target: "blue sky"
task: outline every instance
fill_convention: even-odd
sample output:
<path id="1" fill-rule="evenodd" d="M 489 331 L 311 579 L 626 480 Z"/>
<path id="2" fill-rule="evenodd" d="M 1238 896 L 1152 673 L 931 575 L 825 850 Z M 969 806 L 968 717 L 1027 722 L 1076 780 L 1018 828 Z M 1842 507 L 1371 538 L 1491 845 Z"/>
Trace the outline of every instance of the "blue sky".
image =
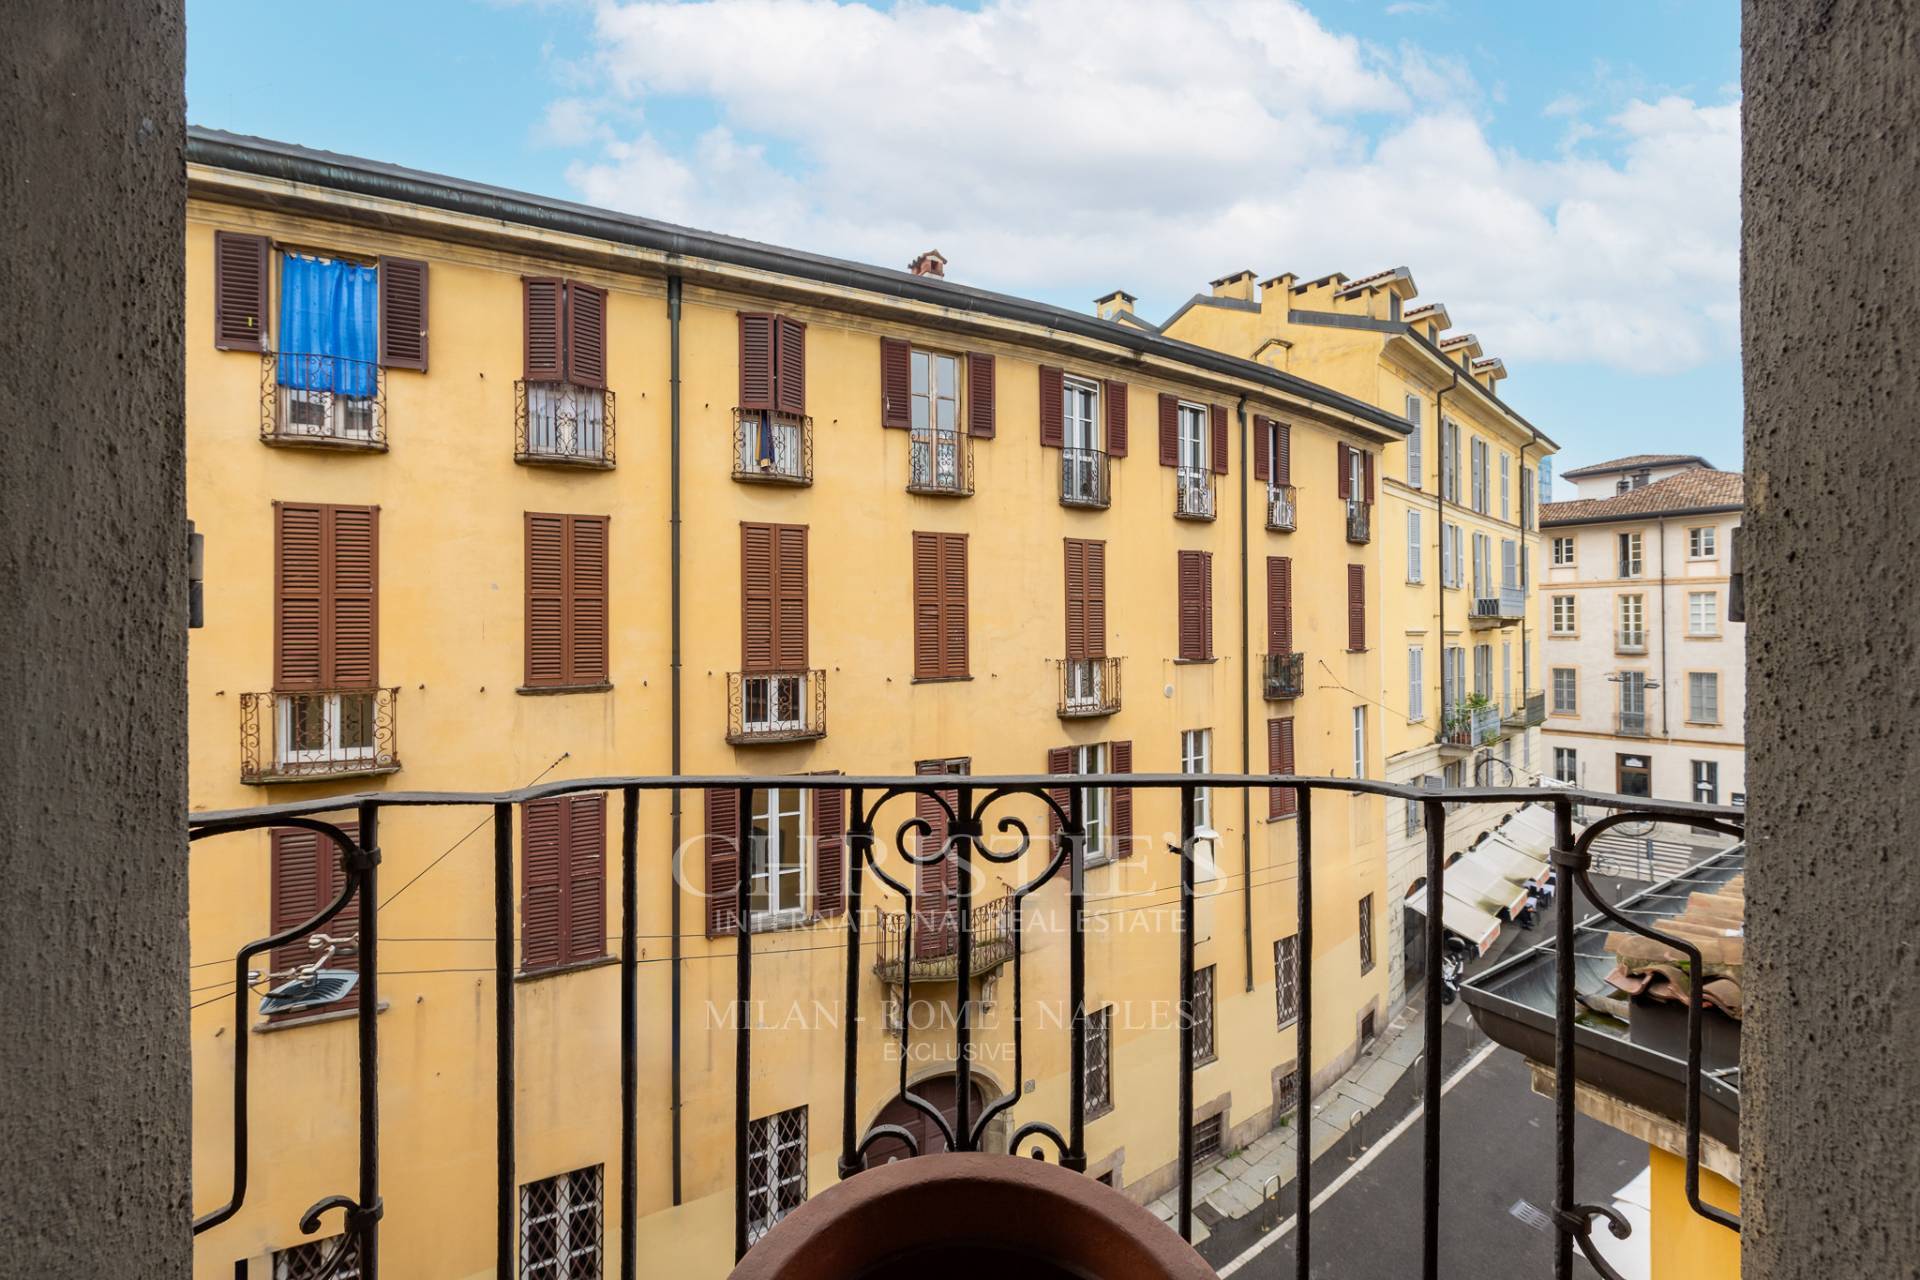
<path id="1" fill-rule="evenodd" d="M 188 0 L 190 120 L 894 265 L 938 245 L 957 278 L 1081 308 L 1111 287 L 1128 287 L 1156 319 L 1227 271 L 1361 274 L 1399 264 L 1510 369 L 1506 398 L 1563 445 L 1561 469 L 1624 452 L 1686 450 L 1733 468 L 1741 461 L 1737 310 L 1738 11 L 1735 0 L 1627 0 L 1608 6 L 1419 0 L 1157 0 L 1152 5 L 1069 0 L 846 6 L 827 0 L 715 0 L 706 4 L 336 0 L 319 23 L 310 7 L 245 0 Z M 317 73 L 302 84 L 270 50 L 302 49 Z"/>

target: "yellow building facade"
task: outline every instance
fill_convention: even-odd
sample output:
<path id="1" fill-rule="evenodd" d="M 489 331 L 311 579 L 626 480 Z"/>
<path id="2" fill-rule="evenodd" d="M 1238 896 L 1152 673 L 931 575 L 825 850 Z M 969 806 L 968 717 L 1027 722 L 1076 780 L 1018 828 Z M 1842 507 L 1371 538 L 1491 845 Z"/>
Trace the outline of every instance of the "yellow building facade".
<path id="1" fill-rule="evenodd" d="M 1289 528 L 1271 528 L 1252 432 L 1285 426 L 1295 473 L 1320 477 L 1351 457 L 1380 485 L 1375 525 L 1391 524 L 1401 405 L 1167 340 L 1124 315 L 1081 316 L 905 272 L 877 271 L 252 139 L 202 132 L 192 139 L 187 257 L 188 507 L 204 542 L 205 620 L 190 645 L 191 808 L 205 812 L 366 791 L 487 791 L 600 776 L 1243 771 L 1386 777 L 1417 732 L 1386 713 L 1409 622 L 1390 535 L 1354 542 L 1335 486 L 1301 483 Z M 619 800 L 514 815 L 515 1172 L 523 1249 L 553 1250 L 553 1221 L 590 1223 L 606 1270 L 630 1231 L 648 1273 L 718 1277 L 733 1263 L 734 941 L 709 934 L 712 807 L 692 790 L 644 794 L 638 813 L 637 955 L 620 957 Z M 495 857 L 486 807 L 387 809 L 380 827 L 381 1257 L 391 1276 L 468 1278 L 495 1271 Z M 355 1026 L 278 952 L 235 1003 L 234 953 L 325 900 L 326 865 L 295 836 L 251 833 L 197 841 L 191 863 L 197 1213 L 231 1194 L 235 1045 L 250 1054 L 249 1181 L 240 1211 L 198 1238 L 197 1276 L 302 1275 L 300 1215 L 353 1182 L 357 1154 Z M 845 927 L 837 813 L 773 788 L 757 824 L 776 851 L 756 883 L 751 1113 L 773 1170 L 754 1203 L 774 1208 L 838 1178 Z M 1142 789 L 1088 797 L 1108 832 L 1088 873 L 1088 1008 L 1100 1012 L 1103 1108 L 1088 1112 L 1088 1170 L 1145 1199 L 1175 1183 L 1177 793 Z M 1300 1093 L 1283 969 L 1296 921 L 1296 820 L 1267 793 L 1210 795 L 1196 962 L 1207 975 L 1210 1055 L 1195 1067 L 1195 1117 L 1223 1153 L 1284 1120 Z M 1337 1077 L 1388 1015 L 1397 921 L 1385 806 L 1362 797 L 1314 807 L 1314 1080 Z M 1056 1011 L 1065 997 L 1064 887 L 1035 893 L 1025 936 L 1027 1039 L 1015 1078 L 1007 966 L 975 979 L 976 1075 L 985 1097 L 1018 1096 L 997 1136 L 1031 1120 L 1065 1126 L 1069 1048 Z M 897 1095 L 902 1021 L 916 1084 L 952 1075 L 953 980 L 916 979 L 915 1008 L 899 1009 L 876 914 L 901 908 L 867 876 L 856 1128 L 874 1124 Z M 621 1221 L 619 983 L 623 959 L 638 968 L 638 1221 Z M 1038 866 L 1039 852 L 991 870 L 975 901 L 995 899 Z M 914 807 L 896 800 L 880 814 L 882 864 L 911 877 L 890 841 Z M 322 970 L 351 973 L 355 942 L 339 917 Z M 1267 658 L 1279 632 L 1306 675 Z M 264 1011 L 261 997 L 292 983 L 307 994 Z M 1044 832 L 1037 803 L 1004 808 Z"/>
<path id="2" fill-rule="evenodd" d="M 1555 443 L 1503 401 L 1496 390 L 1508 371 L 1468 333 L 1450 333 L 1451 317 L 1439 303 L 1420 303 L 1410 271 L 1401 267 L 1355 279 L 1338 274 L 1307 281 L 1287 273 L 1261 281 L 1245 270 L 1213 282 L 1158 328 L 1165 335 L 1268 364 L 1405 417 L 1411 431 L 1380 450 L 1378 477 L 1347 478 L 1336 464 L 1295 459 L 1288 481 L 1301 503 L 1372 479 L 1377 495 L 1370 534 L 1380 557 L 1383 631 L 1377 683 L 1357 688 L 1376 714 L 1385 780 L 1416 785 L 1501 785 L 1537 782 L 1547 770 L 1539 738 L 1545 711 L 1530 603 L 1539 568 L 1538 502 L 1549 489 Z M 1408 924 L 1402 903 L 1426 875 L 1426 837 L 1419 805 L 1400 801 L 1383 807 L 1392 999 L 1397 1006 L 1414 984 L 1406 971 Z M 1465 805 L 1447 824 L 1448 854 L 1458 852 L 1503 816 L 1506 805 Z"/>

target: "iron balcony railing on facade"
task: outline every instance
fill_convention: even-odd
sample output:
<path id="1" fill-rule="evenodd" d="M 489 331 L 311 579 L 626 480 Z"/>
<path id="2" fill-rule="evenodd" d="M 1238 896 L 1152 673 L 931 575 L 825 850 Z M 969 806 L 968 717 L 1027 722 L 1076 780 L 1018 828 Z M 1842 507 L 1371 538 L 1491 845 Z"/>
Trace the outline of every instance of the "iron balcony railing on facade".
<path id="1" fill-rule="evenodd" d="M 1644 628 L 1615 628 L 1615 652 L 1619 654 L 1643 654 L 1647 651 L 1646 634 Z"/>
<path id="2" fill-rule="evenodd" d="M 1296 651 L 1263 654 L 1263 693 L 1266 700 L 1276 701 L 1298 699 L 1304 694 L 1304 653 Z"/>
<path id="3" fill-rule="evenodd" d="M 1526 593 L 1518 587 L 1504 585 L 1497 590 L 1484 589 L 1477 585 L 1469 604 L 1469 620 L 1478 624 L 1506 623 L 1523 620 L 1526 609 Z"/>
<path id="4" fill-rule="evenodd" d="M 785 742 L 823 737 L 826 732 L 825 670 L 773 672 L 733 672 L 729 674 L 729 716 L 727 741 L 734 744 Z"/>
<path id="5" fill-rule="evenodd" d="M 1109 454 L 1102 450 L 1087 448 L 1068 447 L 1061 450 L 1061 502 L 1064 506 L 1104 509 L 1111 503 L 1111 470 Z"/>
<path id="6" fill-rule="evenodd" d="M 1441 921 L 1447 892 L 1450 805 L 1539 803 L 1551 811 L 1558 899 L 1552 947 L 1553 1184 L 1538 1191 L 1554 1241 L 1554 1276 L 1569 1280 L 1575 1249 L 1607 1280 L 1619 1280 L 1593 1239 L 1601 1219 L 1622 1239 L 1632 1228 L 1612 1210 L 1576 1199 L 1576 1090 L 1583 1047 L 1575 924 L 1591 907 L 1618 928 L 1675 949 L 1691 972 L 1703 972 L 1699 946 L 1608 905 L 1590 879 L 1593 839 L 1611 826 L 1653 820 L 1743 838 L 1744 809 L 1541 787 L 1432 788 L 1379 781 L 1275 775 L 1133 773 L 993 776 L 622 776 L 552 782 L 512 791 L 362 794 L 191 816 L 191 841 L 278 828 L 310 830 L 339 860 L 341 887 L 311 918 L 239 948 L 229 969 L 231 1129 L 225 1201 L 192 1222 L 201 1250 L 247 1267 L 260 1227 L 228 1238 L 217 1231 L 247 1205 L 252 1155 L 250 1053 L 260 1000 L 252 978 L 256 957 L 324 931 L 357 936 L 360 980 L 352 994 L 358 1098 L 337 1114 L 323 1102 L 308 1123 L 358 1133 L 353 1186 L 318 1198 L 300 1225 L 307 1236 L 336 1222 L 361 1276 L 377 1280 L 383 1232 L 437 1239 L 443 1223 L 383 1206 L 379 1013 L 382 1007 L 380 829 L 387 808 L 482 808 L 492 820 L 493 1276 L 518 1276 L 521 1181 L 516 1039 L 517 809 L 560 796 L 600 793 L 618 813 L 618 851 L 607 867 L 608 893 L 618 895 L 618 1166 L 617 1261 L 603 1272 L 632 1280 L 643 1274 L 639 1246 L 642 1108 L 655 1102 L 642 1080 L 642 966 L 660 960 L 641 944 L 641 920 L 657 918 L 649 894 L 721 893 L 729 899 L 730 950 L 697 955 L 731 960 L 731 1054 L 713 1056 L 732 1094 L 733 1256 L 741 1257 L 764 1230 L 801 1229 L 750 1208 L 754 1173 L 756 1050 L 769 1036 L 830 1035 L 840 1043 L 840 1108 L 816 1096 L 811 1106 L 839 1128 L 839 1177 L 859 1177 L 875 1144 L 889 1140 L 920 1153 L 913 1129 L 871 1121 L 859 1077 L 877 1068 L 950 1150 L 1013 1155 L 1044 1155 L 1071 1171 L 1088 1169 L 1089 926 L 1087 798 L 1125 787 L 1140 796 L 1177 795 L 1177 829 L 1146 836 L 1132 865 L 1178 881 L 1165 992 L 1178 1014 L 1139 1034 L 1169 1036 L 1178 1087 L 1147 1102 L 1177 1149 L 1175 1230 L 1191 1240 L 1195 1214 L 1196 869 L 1201 860 L 1202 797 L 1234 790 L 1287 791 L 1294 815 L 1293 898 L 1280 921 L 1255 917 L 1256 895 L 1241 894 L 1247 980 L 1253 981 L 1253 939 L 1287 925 L 1296 929 L 1293 1020 L 1279 1031 L 1308 1114 L 1316 1075 L 1333 1065 L 1313 1050 L 1322 981 L 1316 955 L 1315 816 L 1339 795 L 1364 795 L 1423 807 L 1425 919 Z M 768 833 L 755 820 L 758 793 L 768 788 L 839 793 L 846 813 L 843 915 L 823 924 L 841 935 L 845 1009 L 827 1025 L 755 1017 L 756 937 L 752 930 L 752 875 L 696 891 L 663 862 L 678 851 L 641 851 L 640 812 L 689 789 L 731 791 L 736 867 L 766 864 Z M 1010 1089 L 995 1096 L 977 1067 L 980 1002 L 955 1000 L 951 1024 L 915 1040 L 915 1019 L 900 1018 L 886 1054 L 876 1056 L 861 1010 L 873 912 L 899 901 L 898 957 L 916 956 L 914 887 L 924 866 L 952 859 L 940 913 L 951 915 L 952 974 L 969 974 L 1002 938 L 1010 957 Z M 1461 1206 L 1441 1201 L 1452 1125 L 1442 1127 L 1445 930 L 1431 926 L 1408 949 L 1424 957 L 1418 980 L 1423 1158 L 1419 1197 L 1382 1208 L 1418 1219 L 1421 1280 L 1439 1280 L 1441 1224 Z M 1700 1200 L 1704 983 L 1688 992 L 1684 1128 L 1685 1190 L 1695 1213 L 1737 1231 L 1739 1219 Z M 1311 1275 L 1316 1182 L 1312 1143 L 1295 1144 L 1293 1276 Z M 1025 1093 L 1027 1039 L 1058 1035 L 1066 1065 L 1062 1088 L 1035 1096 Z M 1053 916 L 1065 922 L 1062 946 L 1035 949 L 1060 969 L 1026 983 L 1022 931 Z M 937 1048 L 953 1068 L 952 1111 L 916 1092 L 909 1067 Z M 1002 911 L 975 909 L 975 879 L 991 868 L 1017 879 Z M 936 805 L 948 834 L 938 848 L 918 850 L 928 823 L 912 813 Z M 1064 996 L 1057 1019 L 1026 1008 L 1056 984 Z M 915 964 L 900 964 L 899 1008 L 912 1010 Z M 1575 836 L 1575 806 L 1617 810 Z M 274 1153 L 311 1173 L 307 1151 Z M 673 1010 L 678 1010 L 681 963 L 675 950 Z M 1484 1135 L 1465 1133 L 1463 1150 L 1479 1151 Z M 660 1154 L 673 1163 L 678 1179 L 679 1142 Z"/>
<path id="7" fill-rule="evenodd" d="M 1506 714 L 1504 722 L 1509 728 L 1529 728 L 1543 724 L 1546 717 L 1546 696 L 1544 691 L 1534 691 L 1527 694 L 1521 703 Z"/>
<path id="8" fill-rule="evenodd" d="M 971 437 L 958 430 L 915 428 L 910 433 L 908 492 L 931 496 L 968 497 L 974 493 L 974 479 Z"/>
<path id="9" fill-rule="evenodd" d="M 398 688 L 361 688 L 340 690 L 244 693 L 240 694 L 241 781 L 248 785 L 395 772 L 399 767 L 396 744 L 395 716 Z"/>
<path id="10" fill-rule="evenodd" d="M 1345 501 L 1346 537 L 1350 543 L 1363 544 L 1369 542 L 1371 537 L 1371 519 L 1372 503 L 1364 499 L 1350 498 Z"/>
<path id="11" fill-rule="evenodd" d="M 1644 711 L 1636 711 L 1620 710 L 1617 714 L 1617 730 L 1619 736 L 1630 737 L 1648 737 L 1648 717 Z"/>
<path id="12" fill-rule="evenodd" d="M 334 356 L 283 352 L 262 356 L 261 438 L 265 443 L 382 451 L 387 448 L 385 371 L 376 362 L 352 360 Z"/>
<path id="13" fill-rule="evenodd" d="M 811 417 L 782 415 L 767 411 L 735 408 L 733 478 L 740 482 L 797 485 L 811 485 L 813 478 L 813 423 Z"/>
<path id="14" fill-rule="evenodd" d="M 1064 719 L 1106 716 L 1119 711 L 1121 703 L 1121 660 L 1118 656 L 1060 660 L 1059 716 Z"/>
<path id="15" fill-rule="evenodd" d="M 907 979 L 906 959 L 911 955 L 911 976 L 914 981 L 955 980 L 959 975 L 958 959 L 959 919 L 957 910 L 950 904 L 910 919 L 905 912 L 876 912 L 874 919 L 877 946 L 873 972 L 884 982 L 899 984 Z M 968 972 L 971 977 L 981 977 L 1011 960 L 1017 940 L 1013 924 L 1016 899 L 1008 894 L 971 909 L 971 954 Z"/>
<path id="16" fill-rule="evenodd" d="M 1297 496 L 1295 486 L 1288 484 L 1269 484 L 1266 491 L 1266 509 L 1265 524 L 1268 531 L 1291 532 L 1295 530 L 1297 523 Z"/>
<path id="17" fill-rule="evenodd" d="M 1497 739 L 1502 729 L 1502 716 L 1498 705 L 1489 704 L 1484 706 L 1472 707 L 1464 705 L 1455 706 L 1445 714 L 1439 740 L 1441 746 L 1460 748 L 1471 748 L 1484 745 Z"/>
<path id="18" fill-rule="evenodd" d="M 615 463 L 615 399 L 612 390 L 582 387 L 568 382 L 535 382 L 515 381 L 515 460 L 522 463 L 563 465 L 607 469 Z"/>
<path id="19" fill-rule="evenodd" d="M 1210 470 L 1198 467 L 1181 466 L 1176 469 L 1175 477 L 1176 491 L 1175 514 L 1177 518 L 1197 520 L 1213 520 L 1216 515 L 1215 476 Z"/>

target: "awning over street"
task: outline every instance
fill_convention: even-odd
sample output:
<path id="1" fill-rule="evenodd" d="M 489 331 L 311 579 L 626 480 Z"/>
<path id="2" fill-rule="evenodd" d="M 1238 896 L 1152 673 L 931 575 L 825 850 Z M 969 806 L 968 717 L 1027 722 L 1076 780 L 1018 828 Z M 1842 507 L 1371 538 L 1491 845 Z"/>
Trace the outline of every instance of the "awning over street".
<path id="1" fill-rule="evenodd" d="M 1457 898 L 1449 891 L 1443 899 L 1442 924 L 1447 931 L 1474 945 L 1478 954 L 1484 955 L 1500 931 L 1500 922 L 1496 917 L 1467 901 Z M 1423 886 L 1404 899 L 1405 905 L 1425 916 L 1427 909 L 1427 895 Z"/>

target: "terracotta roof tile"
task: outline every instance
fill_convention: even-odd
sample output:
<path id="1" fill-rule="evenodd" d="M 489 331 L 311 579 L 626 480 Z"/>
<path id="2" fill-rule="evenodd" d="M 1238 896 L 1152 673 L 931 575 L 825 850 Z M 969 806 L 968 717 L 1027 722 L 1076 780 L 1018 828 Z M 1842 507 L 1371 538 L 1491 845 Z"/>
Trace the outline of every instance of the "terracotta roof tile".
<path id="1" fill-rule="evenodd" d="M 1717 507 L 1740 507 L 1744 500 L 1744 475 L 1699 466 L 1627 492 L 1600 499 L 1586 499 L 1544 504 L 1539 511 L 1541 528 L 1558 524 L 1660 514 Z"/>
<path id="2" fill-rule="evenodd" d="M 1628 456 L 1585 466 L 1561 473 L 1562 478 L 1577 478 L 1588 475 L 1597 475 L 1626 470 L 1691 463 L 1696 463 L 1704 467 L 1711 467 L 1705 458 L 1695 455 L 1665 454 L 1642 454 Z"/>

